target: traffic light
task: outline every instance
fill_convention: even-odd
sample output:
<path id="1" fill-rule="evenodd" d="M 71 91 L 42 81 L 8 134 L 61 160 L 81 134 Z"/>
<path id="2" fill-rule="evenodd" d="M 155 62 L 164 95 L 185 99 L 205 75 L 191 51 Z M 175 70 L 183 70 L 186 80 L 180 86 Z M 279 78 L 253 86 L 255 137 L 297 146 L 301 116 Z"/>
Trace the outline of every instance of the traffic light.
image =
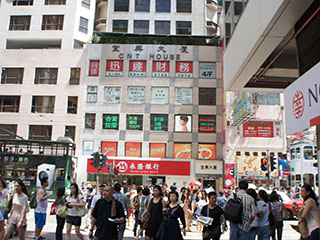
<path id="1" fill-rule="evenodd" d="M 90 163 L 94 168 L 98 168 L 99 166 L 99 153 L 97 152 L 95 152 L 91 154 L 92 156 L 90 159 L 91 162 Z"/>
<path id="2" fill-rule="evenodd" d="M 108 165 L 107 173 L 109 174 L 112 174 L 113 166 L 113 164 L 111 163 L 106 165 Z"/>
<path id="3" fill-rule="evenodd" d="M 267 159 L 266 158 L 262 158 L 261 161 L 261 170 L 263 171 L 267 171 Z"/>
<path id="4" fill-rule="evenodd" d="M 316 168 L 318 167 L 318 163 L 313 163 L 313 167 L 317 167 Z"/>
<path id="5" fill-rule="evenodd" d="M 270 156 L 270 160 L 271 172 L 275 170 L 276 168 L 277 170 L 277 160 L 275 156 Z"/>
<path id="6" fill-rule="evenodd" d="M 107 156 L 103 154 L 100 154 L 100 164 L 101 168 L 105 168 L 107 165 Z"/>
<path id="7" fill-rule="evenodd" d="M 114 174 L 117 175 L 118 175 L 119 171 L 119 166 L 115 166 L 114 170 Z"/>

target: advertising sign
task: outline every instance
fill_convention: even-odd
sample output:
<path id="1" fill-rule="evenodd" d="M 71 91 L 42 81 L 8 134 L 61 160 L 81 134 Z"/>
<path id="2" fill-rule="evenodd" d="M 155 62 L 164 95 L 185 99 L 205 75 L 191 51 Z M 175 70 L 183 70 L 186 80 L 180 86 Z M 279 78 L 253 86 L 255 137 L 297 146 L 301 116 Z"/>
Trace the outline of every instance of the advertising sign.
<path id="1" fill-rule="evenodd" d="M 119 114 L 103 114 L 103 129 L 109 129 L 118 130 L 119 126 Z"/>
<path id="2" fill-rule="evenodd" d="M 203 78 L 212 79 L 216 78 L 216 63 L 212 63 L 200 62 L 199 65 L 199 78 Z"/>
<path id="3" fill-rule="evenodd" d="M 225 184 L 227 188 L 234 187 L 235 185 L 234 170 L 235 172 L 235 164 L 225 164 Z"/>
<path id="4" fill-rule="evenodd" d="M 179 78 L 192 78 L 193 76 L 193 62 L 189 61 L 177 61 L 176 64 L 176 77 Z"/>
<path id="5" fill-rule="evenodd" d="M 168 104 L 169 94 L 169 88 L 163 87 L 152 87 L 151 93 L 152 95 L 152 104 Z"/>
<path id="6" fill-rule="evenodd" d="M 121 93 L 121 88 L 119 87 L 105 87 L 104 90 L 104 103 L 120 103 Z"/>
<path id="7" fill-rule="evenodd" d="M 157 131 L 168 131 L 168 115 L 166 114 L 151 114 L 150 119 L 150 130 Z"/>
<path id="8" fill-rule="evenodd" d="M 146 75 L 146 61 L 136 60 L 130 60 L 129 67 L 129 76 L 132 77 L 145 77 Z"/>
<path id="9" fill-rule="evenodd" d="M 198 147 L 198 159 L 206 160 L 209 159 L 216 159 L 216 144 L 199 144 Z"/>
<path id="10" fill-rule="evenodd" d="M 153 61 L 152 72 L 152 77 L 169 77 L 170 67 L 169 69 L 170 63 L 169 61 Z"/>
<path id="11" fill-rule="evenodd" d="M 127 130 L 142 130 L 143 128 L 143 115 L 127 115 Z"/>
<path id="12" fill-rule="evenodd" d="M 125 156 L 128 157 L 141 157 L 141 148 L 142 144 L 137 142 L 126 142 L 125 147 Z"/>
<path id="13" fill-rule="evenodd" d="M 280 122 L 266 121 L 248 121 L 241 125 L 237 130 L 237 134 L 239 134 L 243 137 L 264 137 L 268 138 L 281 137 L 281 124 Z"/>
<path id="14" fill-rule="evenodd" d="M 320 62 L 285 89 L 284 93 L 285 101 L 286 132 L 288 134 L 293 134 L 297 132 L 308 128 L 315 125 L 320 124 L 320 77 L 319 79 L 320 71 Z"/>
<path id="15" fill-rule="evenodd" d="M 117 142 L 104 142 L 104 140 L 101 144 L 102 154 L 103 154 L 107 156 L 117 156 Z"/>
<path id="16" fill-rule="evenodd" d="M 128 175 L 126 174 L 143 175 L 173 175 L 186 176 L 190 176 L 190 161 L 175 161 L 149 160 L 131 160 L 123 159 L 125 160 L 118 159 L 112 160 L 114 159 L 108 159 L 107 161 L 109 164 L 115 161 L 115 165 L 119 167 L 119 174 Z M 90 164 L 90 159 L 88 159 L 87 166 L 87 173 L 96 173 L 97 170 Z M 102 173 L 107 173 L 107 167 L 102 169 Z"/>
<path id="17" fill-rule="evenodd" d="M 89 76 L 99 76 L 99 60 L 90 60 L 89 71 Z"/>
<path id="18" fill-rule="evenodd" d="M 83 141 L 83 155 L 91 155 L 93 153 L 94 143 L 93 141 Z"/>
<path id="19" fill-rule="evenodd" d="M 179 159 L 191 159 L 192 157 L 192 148 L 191 144 L 183 143 L 175 143 L 174 146 L 174 158 Z"/>
<path id="20" fill-rule="evenodd" d="M 176 99 L 175 97 L 176 104 L 192 104 L 192 88 L 176 88 Z"/>
<path id="21" fill-rule="evenodd" d="M 128 87 L 128 102 L 131 103 L 144 103 L 145 93 L 145 88 L 143 87 Z"/>
<path id="22" fill-rule="evenodd" d="M 206 132 L 215 133 L 216 131 L 216 116 L 214 115 L 199 115 L 199 132 Z"/>
<path id="23" fill-rule="evenodd" d="M 164 143 L 150 143 L 150 157 L 157 158 L 165 158 L 166 156 L 166 144 Z"/>
<path id="24" fill-rule="evenodd" d="M 192 132 L 192 116 L 190 115 L 175 115 L 175 131 L 178 132 Z"/>
<path id="25" fill-rule="evenodd" d="M 106 69 L 106 76 L 111 77 L 119 77 L 123 76 L 123 60 L 107 60 Z"/>

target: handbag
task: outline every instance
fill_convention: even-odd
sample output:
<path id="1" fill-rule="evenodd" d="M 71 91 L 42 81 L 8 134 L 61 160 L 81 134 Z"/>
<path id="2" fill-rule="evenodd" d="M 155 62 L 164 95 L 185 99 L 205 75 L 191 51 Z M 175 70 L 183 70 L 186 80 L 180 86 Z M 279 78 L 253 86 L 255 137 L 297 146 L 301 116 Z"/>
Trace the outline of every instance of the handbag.
<path id="1" fill-rule="evenodd" d="M 303 220 L 299 217 L 298 225 L 299 231 L 303 239 L 308 239 L 310 235 L 309 236 L 309 231 L 308 229 L 306 220 Z"/>
<path id="2" fill-rule="evenodd" d="M 269 203 L 269 213 L 268 218 L 270 226 L 270 229 L 275 229 L 277 226 L 277 222 L 274 214 L 272 210 L 270 202 Z"/>
<path id="3" fill-rule="evenodd" d="M 219 239 L 219 238 L 221 234 L 221 230 L 220 226 L 217 226 L 211 229 L 207 228 L 203 233 L 203 235 L 202 233 L 203 238 L 214 239 Z"/>
<path id="4" fill-rule="evenodd" d="M 50 213 L 50 215 L 56 215 L 56 202 L 55 200 L 51 206 Z"/>
<path id="5" fill-rule="evenodd" d="M 58 214 L 58 216 L 62 218 L 66 218 L 68 214 L 69 210 L 66 205 L 64 205 L 59 209 Z"/>

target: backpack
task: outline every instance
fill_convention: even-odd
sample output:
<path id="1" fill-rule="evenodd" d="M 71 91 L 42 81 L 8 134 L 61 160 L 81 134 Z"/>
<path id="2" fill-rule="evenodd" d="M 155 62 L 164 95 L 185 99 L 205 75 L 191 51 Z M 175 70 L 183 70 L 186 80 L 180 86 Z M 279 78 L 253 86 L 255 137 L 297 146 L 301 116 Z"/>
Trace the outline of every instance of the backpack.
<path id="1" fill-rule="evenodd" d="M 237 198 L 237 196 L 238 195 L 234 194 L 234 198 L 231 198 L 226 204 L 224 213 L 225 219 L 233 223 L 242 223 L 242 217 L 243 205 L 241 199 Z"/>
<path id="2" fill-rule="evenodd" d="M 35 209 L 37 206 L 37 196 L 38 190 L 34 192 L 31 197 L 29 205 L 31 209 Z"/>

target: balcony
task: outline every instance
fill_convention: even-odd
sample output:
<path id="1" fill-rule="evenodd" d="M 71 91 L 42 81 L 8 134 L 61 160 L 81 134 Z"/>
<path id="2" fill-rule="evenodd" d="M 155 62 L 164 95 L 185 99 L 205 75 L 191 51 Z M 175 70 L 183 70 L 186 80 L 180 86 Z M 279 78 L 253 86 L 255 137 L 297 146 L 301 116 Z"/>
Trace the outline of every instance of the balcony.
<path id="1" fill-rule="evenodd" d="M 211 9 L 215 11 L 216 11 L 218 7 L 218 3 L 216 1 L 212 0 L 206 0 L 206 6 Z"/>
<path id="2" fill-rule="evenodd" d="M 216 32 L 218 28 L 218 24 L 212 21 L 206 21 L 206 28 L 207 28 L 215 32 Z"/>
<path id="3" fill-rule="evenodd" d="M 108 0 L 98 0 L 97 3 L 98 7 L 100 7 L 104 5 L 108 4 Z"/>
<path id="4" fill-rule="evenodd" d="M 97 31 L 101 31 L 102 32 L 106 31 L 106 29 L 107 19 L 105 18 L 100 18 L 96 21 L 96 25 L 95 27 Z"/>

